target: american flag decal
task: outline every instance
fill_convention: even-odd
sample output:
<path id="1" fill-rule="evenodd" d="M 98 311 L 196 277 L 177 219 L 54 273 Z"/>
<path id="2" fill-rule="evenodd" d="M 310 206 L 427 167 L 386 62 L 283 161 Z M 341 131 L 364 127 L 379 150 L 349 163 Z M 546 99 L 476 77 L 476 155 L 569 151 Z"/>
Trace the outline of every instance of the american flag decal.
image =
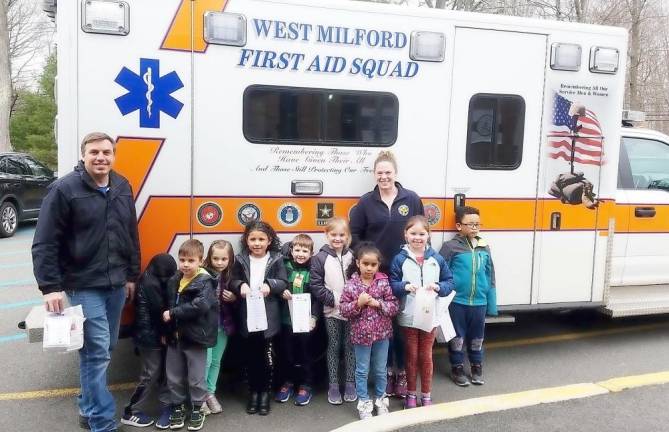
<path id="1" fill-rule="evenodd" d="M 584 117 L 580 115 L 575 125 L 570 112 L 572 102 L 554 92 L 552 127 L 548 134 L 549 157 L 571 161 L 572 139 L 576 127 L 579 136 L 575 141 L 574 163 L 602 166 L 603 162 L 603 153 L 602 148 L 603 140 L 601 126 L 595 113 L 586 109 Z"/>

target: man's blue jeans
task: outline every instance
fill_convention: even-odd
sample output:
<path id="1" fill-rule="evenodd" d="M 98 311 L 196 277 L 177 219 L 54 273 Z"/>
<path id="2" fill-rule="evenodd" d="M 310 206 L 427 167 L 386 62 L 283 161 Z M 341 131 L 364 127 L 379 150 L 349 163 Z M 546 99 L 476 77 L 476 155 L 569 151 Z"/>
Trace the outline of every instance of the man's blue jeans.
<path id="1" fill-rule="evenodd" d="M 389 339 L 384 339 L 374 342 L 371 346 L 359 345 L 353 345 L 356 361 L 355 379 L 357 396 L 361 400 L 369 400 L 368 387 L 368 375 L 371 373 L 374 378 L 375 397 L 379 398 L 383 396 L 385 392 L 387 381 L 386 369 L 387 365 Z"/>
<path id="2" fill-rule="evenodd" d="M 84 326 L 84 346 L 79 350 L 81 394 L 78 401 L 80 414 L 88 418 L 92 432 L 100 432 L 117 431 L 117 425 L 115 415 L 115 402 L 107 387 L 107 371 L 111 358 L 111 353 L 117 341 L 121 314 L 126 296 L 125 287 L 118 287 L 110 290 L 103 290 L 85 289 L 67 292 L 69 301 L 72 306 L 81 305 L 85 319 Z"/>

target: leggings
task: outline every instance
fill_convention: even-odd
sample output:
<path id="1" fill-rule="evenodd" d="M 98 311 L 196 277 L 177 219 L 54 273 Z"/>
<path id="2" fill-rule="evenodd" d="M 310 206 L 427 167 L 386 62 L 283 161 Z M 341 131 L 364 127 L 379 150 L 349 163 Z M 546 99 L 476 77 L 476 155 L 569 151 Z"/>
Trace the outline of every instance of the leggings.
<path id="1" fill-rule="evenodd" d="M 417 387 L 417 375 L 420 374 L 422 393 L 430 393 L 431 389 L 433 372 L 432 347 L 435 339 L 435 330 L 428 332 L 413 328 L 407 327 L 403 329 L 406 341 L 406 359 L 405 363 L 407 376 L 407 388 L 408 392 L 415 394 Z"/>
<path id="2" fill-rule="evenodd" d="M 213 395 L 215 393 L 220 370 L 221 361 L 227 345 L 228 337 L 224 329 L 219 327 L 218 332 L 217 341 L 215 346 L 207 349 L 206 370 L 205 375 L 208 392 Z"/>
<path id="3" fill-rule="evenodd" d="M 346 382 L 354 382 L 355 364 L 355 357 L 352 345 L 350 341 L 350 322 L 334 318 L 325 318 L 328 337 L 327 358 L 329 384 L 339 384 L 339 367 L 342 349 L 343 344 L 345 363 Z"/>

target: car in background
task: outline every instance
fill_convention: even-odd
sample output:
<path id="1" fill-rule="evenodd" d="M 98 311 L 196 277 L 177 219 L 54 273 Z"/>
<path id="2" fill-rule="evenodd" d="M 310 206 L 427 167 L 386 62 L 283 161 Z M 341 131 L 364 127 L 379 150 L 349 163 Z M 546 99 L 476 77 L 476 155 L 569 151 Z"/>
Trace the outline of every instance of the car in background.
<path id="1" fill-rule="evenodd" d="M 20 221 L 37 218 L 43 200 L 47 192 L 47 188 L 56 178 L 54 172 L 27 154 L 12 152 L 0 152 L 0 237 L 11 237 L 16 231 Z"/>

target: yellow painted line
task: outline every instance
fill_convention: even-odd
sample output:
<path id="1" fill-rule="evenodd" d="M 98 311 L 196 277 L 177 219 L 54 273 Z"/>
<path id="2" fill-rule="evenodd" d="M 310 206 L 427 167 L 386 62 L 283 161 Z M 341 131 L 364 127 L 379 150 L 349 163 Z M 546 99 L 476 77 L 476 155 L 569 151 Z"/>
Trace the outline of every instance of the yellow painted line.
<path id="1" fill-rule="evenodd" d="M 0 401 L 17 400 L 53 398 L 62 397 L 69 397 L 79 395 L 80 388 L 75 388 L 53 389 L 23 392 L 0 393 Z M 135 388 L 136 383 L 122 383 L 118 384 L 114 384 L 109 386 L 110 391 L 114 391 L 131 390 Z"/>
<path id="2" fill-rule="evenodd" d="M 669 383 L 669 371 L 653 373 L 642 375 L 616 378 L 596 383 L 596 384 L 613 392 L 619 392 L 628 389 L 651 385 L 665 384 Z"/>
<path id="3" fill-rule="evenodd" d="M 486 350 L 505 348 L 536 345 L 549 343 L 570 341 L 595 337 L 644 331 L 650 331 L 669 327 L 669 323 L 660 323 L 658 324 L 653 324 L 634 326 L 621 327 L 619 328 L 560 334 L 533 338 L 526 338 L 507 341 L 487 342 L 484 346 Z M 445 352 L 447 348 L 443 347 L 435 348 L 434 352 Z"/>
<path id="4" fill-rule="evenodd" d="M 607 394 L 614 391 L 620 391 L 629 388 L 669 383 L 669 371 L 656 373 L 617 378 L 597 383 L 583 383 L 497 395 L 488 396 L 438 404 L 429 407 L 398 411 L 382 416 L 351 423 L 333 430 L 333 432 L 356 432 L 362 430 L 369 432 L 386 432 L 400 430 L 407 427 L 436 422 L 473 415 L 527 407 L 547 403 L 553 403 Z"/>

